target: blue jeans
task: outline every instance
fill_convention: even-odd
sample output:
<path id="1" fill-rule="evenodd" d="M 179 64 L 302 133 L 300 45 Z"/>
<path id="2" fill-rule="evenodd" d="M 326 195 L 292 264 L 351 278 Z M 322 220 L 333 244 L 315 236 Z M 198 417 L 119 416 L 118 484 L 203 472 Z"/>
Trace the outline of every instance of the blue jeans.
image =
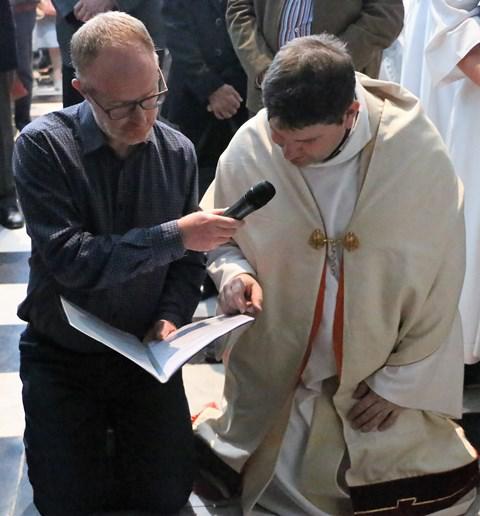
<path id="1" fill-rule="evenodd" d="M 163 385 L 129 360 L 110 350 L 100 354 L 82 354 L 68 351 L 27 330 L 20 340 L 21 365 L 20 373 L 23 384 L 23 400 L 26 417 L 25 443 L 29 477 L 33 487 L 35 504 L 43 516 L 77 516 L 111 510 L 132 510 L 168 514 L 176 512 L 187 503 L 192 486 L 195 471 L 192 427 L 180 372 Z"/>

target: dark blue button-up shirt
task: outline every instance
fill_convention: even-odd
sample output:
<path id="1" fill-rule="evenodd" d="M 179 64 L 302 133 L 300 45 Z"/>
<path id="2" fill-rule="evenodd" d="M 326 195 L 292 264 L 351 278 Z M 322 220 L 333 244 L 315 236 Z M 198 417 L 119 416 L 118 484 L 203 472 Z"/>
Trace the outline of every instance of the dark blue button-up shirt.
<path id="1" fill-rule="evenodd" d="M 18 193 L 32 242 L 28 294 L 18 311 L 19 317 L 29 322 L 33 330 L 58 344 L 78 351 L 91 352 L 104 351 L 104 347 L 70 327 L 65 319 L 59 300 L 61 295 L 116 327 L 142 338 L 156 319 L 167 319 L 179 326 L 190 321 L 200 295 L 200 286 L 204 277 L 204 253 L 185 252 L 175 219 L 197 209 L 197 167 L 192 145 L 184 136 L 160 122 L 156 122 L 146 142 L 136 146 L 126 159 L 119 159 L 107 144 L 105 137 L 96 124 L 89 103 L 84 103 L 47 115 L 31 123 L 20 135 L 15 145 L 14 166 Z"/>

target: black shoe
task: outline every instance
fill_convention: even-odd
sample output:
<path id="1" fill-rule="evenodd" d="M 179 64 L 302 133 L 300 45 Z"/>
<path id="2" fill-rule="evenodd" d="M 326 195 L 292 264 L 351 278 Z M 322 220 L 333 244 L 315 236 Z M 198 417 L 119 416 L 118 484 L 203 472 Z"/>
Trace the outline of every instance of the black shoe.
<path id="1" fill-rule="evenodd" d="M 194 492 L 208 499 L 216 501 L 234 498 L 240 495 L 242 476 L 225 463 L 215 454 L 207 443 L 197 435 L 195 435 L 195 452 L 198 468 L 198 474 L 194 484 Z"/>
<path id="2" fill-rule="evenodd" d="M 9 205 L 11 206 L 2 207 L 0 210 L 0 224 L 9 229 L 18 229 L 24 227 L 24 218 L 22 214 L 19 209 L 15 206 Z"/>

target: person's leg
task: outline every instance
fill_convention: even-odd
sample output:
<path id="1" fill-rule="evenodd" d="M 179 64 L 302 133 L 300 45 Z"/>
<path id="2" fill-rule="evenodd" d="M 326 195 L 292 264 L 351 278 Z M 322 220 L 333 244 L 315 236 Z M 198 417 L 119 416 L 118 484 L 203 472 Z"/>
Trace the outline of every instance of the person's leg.
<path id="1" fill-rule="evenodd" d="M 120 499 L 123 505 L 118 508 L 167 514 L 178 512 L 187 502 L 192 488 L 195 471 L 195 465 L 192 426 L 187 402 L 180 373 L 175 374 L 168 383 L 162 384 L 134 364 L 120 357 L 123 382 L 112 410 L 116 438 L 117 492 L 121 493 Z"/>
<path id="2" fill-rule="evenodd" d="M 83 516 L 106 508 L 108 469 L 106 446 L 106 411 L 101 397 L 104 391 L 102 379 L 108 366 L 101 355 L 86 355 L 70 352 L 49 344 L 26 331 L 20 342 L 21 361 L 20 374 L 23 384 L 23 399 L 26 421 L 24 438 L 29 478 L 33 488 L 35 505 L 43 516 Z"/>
<path id="3" fill-rule="evenodd" d="M 23 217 L 19 211 L 17 205 L 12 165 L 13 135 L 10 90 L 12 74 L 9 72 L 0 72 L 0 224 L 9 229 L 14 229 L 22 227 L 24 222 Z"/>
<path id="4" fill-rule="evenodd" d="M 59 47 L 53 47 L 48 49 L 50 58 L 52 64 L 53 72 L 53 80 L 55 89 L 60 91 L 62 87 L 62 67 L 60 51 Z"/>
<path id="5" fill-rule="evenodd" d="M 36 9 L 14 13 L 16 29 L 16 38 L 17 60 L 18 65 L 17 70 L 18 77 L 29 94 L 15 101 L 15 126 L 20 131 L 31 121 L 30 114 L 32 95 L 33 80 L 32 69 L 32 34 L 35 23 Z"/>
<path id="6" fill-rule="evenodd" d="M 11 195 L 14 191 L 14 183 L 12 167 L 11 163 L 13 146 L 13 131 L 11 119 L 11 105 L 10 90 L 12 75 L 10 72 L 0 72 L 0 200 Z"/>

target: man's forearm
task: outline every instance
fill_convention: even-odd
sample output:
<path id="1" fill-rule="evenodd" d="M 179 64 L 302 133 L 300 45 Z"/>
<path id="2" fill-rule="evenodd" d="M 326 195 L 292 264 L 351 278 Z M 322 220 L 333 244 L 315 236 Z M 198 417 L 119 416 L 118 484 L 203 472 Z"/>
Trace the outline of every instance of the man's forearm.
<path id="1" fill-rule="evenodd" d="M 262 34 L 261 28 L 259 28 L 252 1 L 238 0 L 229 0 L 226 15 L 228 30 L 235 50 L 243 67 L 250 78 L 254 80 L 259 75 L 269 66 L 273 58 L 273 51 L 268 46 Z"/>

